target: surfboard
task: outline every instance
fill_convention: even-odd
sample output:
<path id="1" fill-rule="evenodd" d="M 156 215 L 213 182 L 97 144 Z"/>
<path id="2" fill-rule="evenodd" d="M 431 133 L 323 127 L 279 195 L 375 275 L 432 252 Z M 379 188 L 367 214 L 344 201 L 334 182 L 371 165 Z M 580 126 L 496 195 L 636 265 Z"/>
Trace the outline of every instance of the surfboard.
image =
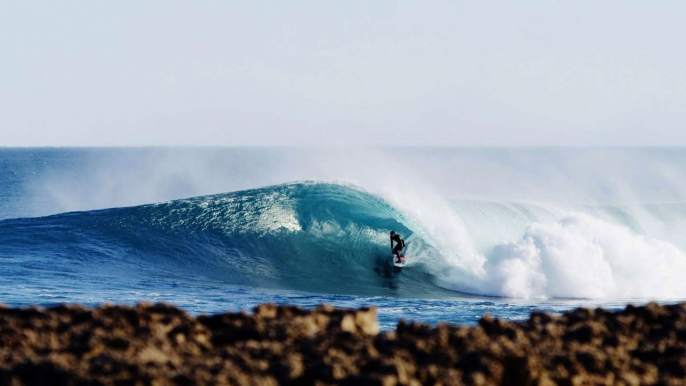
<path id="1" fill-rule="evenodd" d="M 404 267 L 406 264 L 406 260 L 404 256 L 402 255 L 401 254 L 400 261 L 399 263 L 398 260 L 394 255 L 391 256 L 393 263 L 393 265 L 396 267 Z"/>

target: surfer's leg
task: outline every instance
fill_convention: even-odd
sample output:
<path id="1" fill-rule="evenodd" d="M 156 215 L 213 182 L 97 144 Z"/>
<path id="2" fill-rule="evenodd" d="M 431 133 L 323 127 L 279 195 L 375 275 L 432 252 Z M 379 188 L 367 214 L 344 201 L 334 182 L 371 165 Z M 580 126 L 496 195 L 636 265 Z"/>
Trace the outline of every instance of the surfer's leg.
<path id="1" fill-rule="evenodd" d="M 397 246 L 393 249 L 392 253 L 396 256 L 397 262 L 400 262 L 401 250 L 400 245 L 395 245 Z"/>

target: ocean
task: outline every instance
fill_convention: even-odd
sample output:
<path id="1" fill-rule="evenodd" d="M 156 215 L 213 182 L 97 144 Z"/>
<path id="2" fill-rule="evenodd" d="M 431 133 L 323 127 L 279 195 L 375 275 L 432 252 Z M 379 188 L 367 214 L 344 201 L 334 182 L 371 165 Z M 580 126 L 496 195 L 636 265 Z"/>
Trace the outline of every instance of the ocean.
<path id="1" fill-rule="evenodd" d="M 429 323 L 474 324 L 484 313 L 510 320 L 523 320 L 534 310 L 558 313 L 581 306 L 619 309 L 631 304 L 681 302 L 686 296 L 686 148 L 324 148 L 0 148 L 0 302 L 10 306 L 48 306 L 63 303 L 98 305 L 105 303 L 169 302 L 195 315 L 248 310 L 261 303 L 291 304 L 309 308 L 325 302 L 342 308 L 377 307 L 382 329 L 393 329 L 400 319 Z M 398 272 L 391 264 L 389 231 L 396 230 L 406 241 L 407 266 Z"/>

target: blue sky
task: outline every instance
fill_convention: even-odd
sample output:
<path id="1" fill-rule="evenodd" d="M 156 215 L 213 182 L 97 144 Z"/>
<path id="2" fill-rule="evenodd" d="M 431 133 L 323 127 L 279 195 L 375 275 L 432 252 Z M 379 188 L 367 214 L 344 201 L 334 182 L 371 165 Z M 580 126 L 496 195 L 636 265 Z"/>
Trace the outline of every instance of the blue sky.
<path id="1" fill-rule="evenodd" d="M 291 145 L 440 145 L 471 146 L 686 145 L 686 3 L 678 1 L 393 1 L 324 2 L 320 1 L 207 1 L 127 1 L 5 2 L 0 13 L 0 146 Z"/>

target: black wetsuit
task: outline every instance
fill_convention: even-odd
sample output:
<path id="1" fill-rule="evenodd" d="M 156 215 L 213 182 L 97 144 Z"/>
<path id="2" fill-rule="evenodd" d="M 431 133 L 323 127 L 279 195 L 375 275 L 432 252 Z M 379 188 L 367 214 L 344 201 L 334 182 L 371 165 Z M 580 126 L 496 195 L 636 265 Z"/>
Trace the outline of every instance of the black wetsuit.
<path id="1" fill-rule="evenodd" d="M 392 253 L 397 256 L 400 256 L 401 254 L 402 249 L 404 248 L 405 244 L 404 240 L 396 233 L 395 235 L 391 236 L 391 245 L 393 245 L 393 241 L 394 241 L 398 244 L 392 249 Z"/>

